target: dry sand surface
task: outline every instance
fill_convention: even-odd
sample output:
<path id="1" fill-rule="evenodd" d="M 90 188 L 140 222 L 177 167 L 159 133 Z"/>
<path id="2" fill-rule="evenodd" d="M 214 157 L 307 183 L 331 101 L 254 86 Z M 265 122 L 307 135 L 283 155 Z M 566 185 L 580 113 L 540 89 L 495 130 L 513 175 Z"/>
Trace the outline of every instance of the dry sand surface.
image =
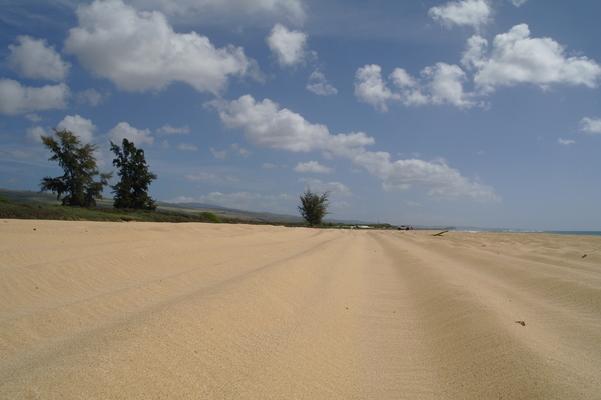
<path id="1" fill-rule="evenodd" d="M 0 399 L 508 399 L 601 399 L 601 238 L 534 234 L 450 233 L 440 238 L 424 232 L 327 230 L 239 225 L 72 222 L 0 220 Z"/>

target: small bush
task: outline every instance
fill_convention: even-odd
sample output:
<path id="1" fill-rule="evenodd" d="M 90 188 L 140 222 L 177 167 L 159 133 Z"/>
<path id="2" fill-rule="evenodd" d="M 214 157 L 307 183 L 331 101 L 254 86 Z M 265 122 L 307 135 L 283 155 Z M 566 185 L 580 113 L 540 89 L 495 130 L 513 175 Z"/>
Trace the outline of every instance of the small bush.
<path id="1" fill-rule="evenodd" d="M 213 213 L 209 212 L 201 212 L 200 215 L 203 219 L 205 219 L 210 222 L 215 223 L 220 223 L 221 221 L 219 217 Z"/>

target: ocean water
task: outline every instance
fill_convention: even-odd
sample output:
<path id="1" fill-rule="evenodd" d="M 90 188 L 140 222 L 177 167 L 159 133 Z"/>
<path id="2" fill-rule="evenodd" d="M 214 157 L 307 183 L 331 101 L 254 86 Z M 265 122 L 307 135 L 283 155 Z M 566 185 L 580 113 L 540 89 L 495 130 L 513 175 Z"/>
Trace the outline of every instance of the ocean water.
<path id="1" fill-rule="evenodd" d="M 601 231 L 547 231 L 546 233 L 562 234 L 573 235 L 586 235 L 601 236 Z"/>
<path id="2" fill-rule="evenodd" d="M 494 232 L 517 233 L 547 233 L 567 235 L 584 235 L 601 236 L 601 231 L 580 231 L 558 230 L 549 231 L 535 230 L 530 230 L 522 229 L 524 230 L 514 229 L 505 229 L 501 228 L 497 229 L 493 228 L 483 228 L 461 227 L 454 230 L 473 233 L 482 232 Z"/>

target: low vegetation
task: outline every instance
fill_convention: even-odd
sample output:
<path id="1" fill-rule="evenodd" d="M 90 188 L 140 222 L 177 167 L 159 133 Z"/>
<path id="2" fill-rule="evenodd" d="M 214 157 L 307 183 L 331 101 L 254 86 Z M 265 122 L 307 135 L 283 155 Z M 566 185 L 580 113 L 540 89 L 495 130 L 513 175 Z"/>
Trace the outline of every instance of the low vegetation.
<path id="1" fill-rule="evenodd" d="M 95 207 L 66 207 L 54 204 L 38 203 L 30 203 L 12 202 L 5 199 L 0 199 L 0 218 L 29 219 L 74 220 L 101 221 L 113 221 L 117 222 L 130 221 L 153 222 L 209 222 L 213 223 L 226 222 L 235 222 L 228 220 L 223 220 L 213 213 L 209 212 L 175 212 L 167 211 L 129 210 Z"/>

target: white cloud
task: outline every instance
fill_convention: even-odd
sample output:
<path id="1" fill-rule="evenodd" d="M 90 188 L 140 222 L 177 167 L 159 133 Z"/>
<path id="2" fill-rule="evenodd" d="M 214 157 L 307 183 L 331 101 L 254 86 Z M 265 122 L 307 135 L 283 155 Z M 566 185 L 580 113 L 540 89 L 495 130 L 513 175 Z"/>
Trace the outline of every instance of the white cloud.
<path id="1" fill-rule="evenodd" d="M 451 65 L 444 63 L 437 63 L 436 65 L 423 69 L 423 76 L 429 78 L 428 86 L 430 95 L 430 99 L 433 104 L 448 104 L 460 107 L 470 107 L 475 104 L 468 99 L 469 95 L 464 92 L 463 87 L 463 82 L 467 79 L 464 71 L 456 65 Z"/>
<path id="2" fill-rule="evenodd" d="M 384 187 L 388 189 L 405 189 L 413 185 L 423 186 L 428 188 L 428 192 L 431 196 L 449 198 L 464 196 L 479 200 L 494 201 L 498 201 L 498 197 L 494 192 L 493 188 L 471 180 L 461 175 L 460 172 L 448 166 L 445 162 L 439 161 L 432 162 L 416 159 L 408 159 L 404 160 L 399 160 L 388 163 L 384 161 L 378 168 L 383 172 L 384 180 Z"/>
<path id="3" fill-rule="evenodd" d="M 210 151 L 214 158 L 221 160 L 222 160 L 226 159 L 227 155 L 227 150 L 218 150 L 211 147 L 210 150 Z"/>
<path id="4" fill-rule="evenodd" d="M 284 26 L 278 23 L 273 28 L 266 40 L 269 47 L 276 57 L 280 65 L 285 66 L 293 66 L 303 62 L 307 54 L 306 49 L 307 35 L 302 32 L 294 30 L 290 30 Z"/>
<path id="5" fill-rule="evenodd" d="M 361 101 L 371 105 L 378 110 L 384 112 L 388 110 L 388 101 L 393 100 L 399 100 L 400 96 L 391 91 L 383 80 L 381 73 L 381 66 L 374 64 L 366 65 L 358 69 L 355 76 L 355 96 Z"/>
<path id="6" fill-rule="evenodd" d="M 308 173 L 327 174 L 333 172 L 332 168 L 323 165 L 316 161 L 310 161 L 306 162 L 302 162 L 297 164 L 294 169 L 296 172 L 303 173 Z"/>
<path id="7" fill-rule="evenodd" d="M 397 90 L 392 90 L 382 77 L 380 65 L 372 64 L 359 68 L 356 74 L 355 87 L 355 94 L 359 100 L 374 106 L 379 111 L 387 111 L 389 102 L 398 101 L 407 106 L 416 106 L 428 104 L 448 104 L 462 108 L 472 107 L 477 104 L 470 99 L 474 96 L 464 91 L 463 82 L 467 80 L 466 74 L 459 66 L 442 63 L 438 63 L 423 69 L 419 80 L 413 77 L 401 68 L 395 68 L 389 78 Z"/>
<path id="8" fill-rule="evenodd" d="M 471 100 L 472 94 L 466 93 L 463 89 L 463 83 L 467 78 L 464 71 L 456 65 L 451 65 L 443 63 L 437 63 L 435 66 L 424 69 L 424 75 L 430 78 L 429 86 L 432 104 L 449 104 L 461 108 L 469 108 L 476 104 Z"/>
<path id="9" fill-rule="evenodd" d="M 334 95 L 338 92 L 336 88 L 328 82 L 325 76 L 322 72 L 318 70 L 314 70 L 309 77 L 306 87 L 306 89 L 317 95 L 323 96 Z"/>
<path id="10" fill-rule="evenodd" d="M 160 90 L 176 81 L 188 84 L 200 92 L 208 92 L 217 94 L 223 90 L 230 77 L 256 74 L 256 63 L 246 57 L 242 48 L 230 46 L 219 48 L 214 47 L 208 38 L 193 32 L 184 34 L 176 33 L 160 12 L 140 12 L 118 0 L 97 0 L 88 5 L 80 5 L 77 10 L 79 25 L 71 29 L 65 43 L 65 51 L 75 55 L 83 66 L 97 75 L 111 80 L 121 89 L 132 91 Z"/>
<path id="11" fill-rule="evenodd" d="M 263 169 L 274 169 L 278 168 L 278 165 L 271 163 L 265 162 L 267 163 L 263 163 L 262 166 Z"/>
<path id="12" fill-rule="evenodd" d="M 218 181 L 219 177 L 215 174 L 207 172 L 199 172 L 192 174 L 188 174 L 184 176 L 185 179 L 192 182 L 203 182 Z"/>
<path id="13" fill-rule="evenodd" d="M 300 115 L 284 108 L 280 108 L 278 104 L 268 99 L 258 102 L 250 95 L 245 95 L 234 101 L 214 101 L 209 103 L 212 107 L 216 108 L 223 123 L 229 128 L 244 128 L 247 138 L 252 142 L 260 146 L 297 152 L 306 152 L 314 150 L 322 151 L 350 149 L 371 144 L 374 140 L 363 133 L 331 135 L 327 127 L 319 124 L 311 124 Z"/>
<path id="14" fill-rule="evenodd" d="M 487 49 L 488 45 L 488 41 L 484 38 L 478 35 L 474 35 L 468 39 L 466 49 L 463 54 L 461 62 L 463 66 L 470 70 L 484 67 L 486 63 L 485 56 Z"/>
<path id="15" fill-rule="evenodd" d="M 108 135 L 110 140 L 116 144 L 121 144 L 124 138 L 128 139 L 128 141 L 132 142 L 138 146 L 145 144 L 154 144 L 154 137 L 151 136 L 149 129 L 138 129 L 132 126 L 126 122 L 120 122 L 113 128 L 109 131 Z"/>
<path id="16" fill-rule="evenodd" d="M 585 117 L 580 121 L 581 127 L 581 131 L 587 134 L 594 135 L 596 135 L 601 134 L 601 118 L 593 118 Z"/>
<path id="17" fill-rule="evenodd" d="M 161 126 L 157 131 L 157 133 L 161 135 L 186 135 L 190 133 L 190 128 L 186 125 L 187 126 L 175 127 L 168 124 Z"/>
<path id="18" fill-rule="evenodd" d="M 394 84 L 398 89 L 397 97 L 393 100 L 400 100 L 405 106 L 416 106 L 428 104 L 430 101 L 429 95 L 424 94 L 420 82 L 413 77 L 401 68 L 395 68 L 390 75 L 390 78 Z"/>
<path id="19" fill-rule="evenodd" d="M 21 85 L 18 81 L 7 79 L 0 79 L 0 114 L 13 115 L 31 113 L 31 112 L 65 108 L 70 93 L 68 87 L 63 83 L 55 85 L 48 85 L 40 87 L 30 87 Z"/>
<path id="20" fill-rule="evenodd" d="M 181 143 L 176 146 L 176 147 L 178 150 L 185 151 L 197 151 L 198 149 L 197 145 L 185 143 Z"/>
<path id="21" fill-rule="evenodd" d="M 75 96 L 77 101 L 77 102 L 83 104 L 87 104 L 93 107 L 95 107 L 99 105 L 103 102 L 107 95 L 104 95 L 98 91 L 92 88 L 78 92 Z"/>
<path id="22" fill-rule="evenodd" d="M 271 21 L 285 21 L 297 25 L 303 24 L 306 16 L 302 0 L 229 0 L 225 1 L 221 0 L 129 0 L 133 5 L 146 11 L 159 10 L 176 22 L 192 23 L 203 26 L 214 23 L 230 26 L 236 26 L 254 24 L 261 24 Z"/>
<path id="23" fill-rule="evenodd" d="M 56 128 L 59 130 L 67 130 L 71 132 L 77 136 L 83 143 L 92 143 L 94 133 L 96 129 L 95 125 L 93 124 L 91 120 L 84 118 L 79 115 L 67 115 L 57 124 Z"/>
<path id="24" fill-rule="evenodd" d="M 250 155 L 250 151 L 236 143 L 233 143 L 227 148 L 220 150 L 210 147 L 210 151 L 214 158 L 221 160 L 227 159 L 229 153 L 243 157 L 247 157 Z"/>
<path id="25" fill-rule="evenodd" d="M 575 140 L 568 139 L 558 138 L 558 144 L 566 146 L 571 145 L 576 143 Z"/>
<path id="26" fill-rule="evenodd" d="M 419 85 L 418 83 L 408 72 L 401 68 L 395 68 L 391 74 L 390 78 L 397 87 L 402 88 L 413 88 Z M 381 78 L 381 68 L 380 70 L 380 80 Z"/>
<path id="27" fill-rule="evenodd" d="M 431 18 L 445 26 L 450 27 L 454 25 L 461 26 L 470 26 L 477 29 L 489 22 L 492 12 L 489 1 L 485 0 L 458 0 L 456 1 L 451 1 L 442 6 L 433 7 L 429 10 L 428 14 Z"/>
<path id="28" fill-rule="evenodd" d="M 231 151 L 236 154 L 243 157 L 246 157 L 250 155 L 250 151 L 247 149 L 241 146 L 237 143 L 234 143 L 230 145 L 230 147 Z"/>
<path id="29" fill-rule="evenodd" d="M 510 0 L 513 5 L 517 7 L 521 7 L 523 5 L 528 1 L 526 0 Z"/>
<path id="30" fill-rule="evenodd" d="M 350 160 L 353 164 L 364 169 L 382 181 L 384 187 L 388 189 L 403 189 L 414 185 L 426 187 L 431 195 L 441 197 L 452 197 L 465 196 L 482 200 L 499 200 L 492 188 L 462 176 L 459 172 L 441 161 L 431 162 L 415 159 L 392 161 L 389 153 L 369 151 L 365 148 L 376 141 L 364 133 L 332 134 L 326 126 L 309 122 L 301 115 L 281 107 L 276 103 L 268 99 L 258 102 L 249 94 L 232 101 L 216 101 L 209 103 L 217 109 L 221 120 L 228 128 L 241 128 L 248 139 L 259 146 L 296 152 L 321 151 L 332 156 Z"/>
<path id="31" fill-rule="evenodd" d="M 306 189 L 310 189 L 317 192 L 327 192 L 333 195 L 349 196 L 353 195 L 351 191 L 347 186 L 340 182 L 325 182 L 318 179 L 308 178 L 302 178 L 298 181 L 305 183 Z"/>
<path id="32" fill-rule="evenodd" d="M 184 179 L 191 182 L 198 182 L 218 184 L 230 183 L 236 183 L 240 181 L 237 177 L 220 172 L 215 172 L 199 171 L 184 175 Z"/>
<path id="33" fill-rule="evenodd" d="M 521 24 L 513 27 L 506 33 L 496 35 L 489 56 L 484 55 L 487 45 L 486 39 L 476 36 L 469 40 L 463 61 L 476 69 L 474 80 L 475 84 L 484 91 L 491 91 L 500 86 L 509 86 L 524 83 L 536 85 L 545 88 L 553 84 L 583 85 L 592 88 L 597 87 L 601 72 L 601 66 L 594 61 L 584 56 L 577 56 L 569 57 L 565 55 L 564 47 L 549 37 L 537 38 L 530 37 L 529 25 Z"/>
<path id="34" fill-rule="evenodd" d="M 25 115 L 25 118 L 32 122 L 40 122 L 42 119 L 43 118 L 39 115 L 34 113 L 30 113 L 30 114 Z"/>
<path id="35" fill-rule="evenodd" d="M 48 134 L 44 128 L 40 126 L 36 126 L 29 128 L 26 133 L 27 139 L 32 142 L 37 143 L 42 143 L 42 141 L 41 137 L 44 136 L 48 136 Z"/>
<path id="36" fill-rule="evenodd" d="M 55 81 L 63 81 L 66 77 L 70 68 L 70 64 L 62 60 L 61 56 L 55 51 L 53 47 L 47 45 L 46 41 L 42 39 L 36 39 L 29 36 L 17 36 L 17 45 L 9 45 L 8 65 L 20 75 L 27 78 L 36 79 L 43 79 Z"/>

